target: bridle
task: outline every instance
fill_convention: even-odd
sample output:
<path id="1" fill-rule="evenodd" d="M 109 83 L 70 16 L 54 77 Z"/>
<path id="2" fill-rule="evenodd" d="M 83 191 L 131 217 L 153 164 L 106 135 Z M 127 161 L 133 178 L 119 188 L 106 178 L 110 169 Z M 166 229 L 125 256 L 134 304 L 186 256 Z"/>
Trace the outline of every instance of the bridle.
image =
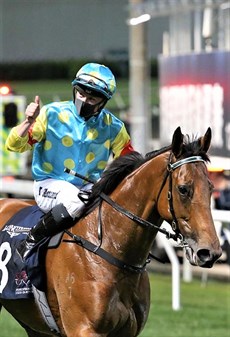
<path id="1" fill-rule="evenodd" d="M 74 242 L 79 245 L 88 250 L 101 257 L 111 264 L 122 269 L 129 271 L 138 273 L 142 273 L 146 268 L 146 266 L 150 261 L 149 257 L 143 266 L 134 266 L 123 262 L 101 248 L 103 236 L 101 215 L 101 211 L 102 201 L 104 201 L 117 211 L 133 221 L 139 225 L 143 226 L 149 229 L 153 229 L 166 235 L 166 238 L 175 240 L 180 246 L 184 247 L 188 246 L 183 236 L 180 232 L 177 218 L 176 217 L 174 208 L 173 204 L 172 181 L 173 181 L 172 176 L 173 171 L 179 167 L 185 164 L 193 163 L 198 162 L 205 162 L 201 156 L 193 156 L 182 159 L 172 163 L 173 153 L 170 154 L 167 166 L 167 170 L 159 191 L 156 203 L 156 207 L 162 191 L 168 178 L 169 178 L 169 186 L 168 195 L 169 207 L 172 218 L 171 224 L 174 234 L 165 229 L 161 228 L 154 224 L 142 218 L 127 210 L 112 200 L 109 196 L 102 192 L 99 195 L 100 199 L 99 208 L 98 233 L 99 245 L 96 245 L 85 239 L 67 230 L 64 231 L 73 239 L 71 240 L 63 240 L 66 242 Z M 65 171 L 66 172 L 89 182 L 94 184 L 94 182 L 72 170 L 66 168 Z"/>
<path id="2" fill-rule="evenodd" d="M 169 161 L 167 167 L 167 171 L 166 176 L 163 182 L 159 193 L 157 199 L 157 203 L 160 196 L 162 190 L 167 179 L 168 176 L 169 178 L 169 184 L 168 197 L 170 212 L 172 216 L 172 221 L 171 226 L 173 230 L 175 233 L 175 238 L 172 238 L 176 241 L 179 239 L 182 243 L 185 242 L 181 233 L 180 232 L 177 218 L 176 217 L 173 204 L 172 181 L 172 174 L 174 170 L 185 164 L 197 162 L 205 162 L 201 156 L 193 156 L 182 159 L 173 163 L 172 164 L 172 160 L 173 154 L 171 153 L 169 157 Z M 184 246 L 183 243 L 182 246 Z"/>

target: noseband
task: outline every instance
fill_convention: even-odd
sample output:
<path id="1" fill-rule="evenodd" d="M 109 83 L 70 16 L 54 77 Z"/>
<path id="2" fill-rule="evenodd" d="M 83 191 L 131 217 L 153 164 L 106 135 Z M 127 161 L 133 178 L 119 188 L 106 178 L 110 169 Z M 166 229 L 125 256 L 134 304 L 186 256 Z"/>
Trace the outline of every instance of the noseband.
<path id="1" fill-rule="evenodd" d="M 201 156 L 192 156 L 172 163 L 173 152 L 169 157 L 169 161 L 167 167 L 167 171 L 158 194 L 156 206 L 164 186 L 169 176 L 169 184 L 168 197 L 170 212 L 172 217 L 172 221 L 171 225 L 174 233 L 172 233 L 163 228 L 161 228 L 154 224 L 146 220 L 141 218 L 133 213 L 127 210 L 115 202 L 107 195 L 102 192 L 99 194 L 101 201 L 99 207 L 98 235 L 99 243 L 97 246 L 85 239 L 66 230 L 65 231 L 74 241 L 66 240 L 63 241 L 70 242 L 74 242 L 86 249 L 101 257 L 111 264 L 119 268 L 126 270 L 130 272 L 141 273 L 145 270 L 146 265 L 149 261 L 149 258 L 144 265 L 140 267 L 127 264 L 111 255 L 103 249 L 101 248 L 103 235 L 102 234 L 101 207 L 103 200 L 116 210 L 138 224 L 147 228 L 153 228 L 167 236 L 167 239 L 172 239 L 178 242 L 183 248 L 187 245 L 179 229 L 178 221 L 176 217 L 173 205 L 172 180 L 172 174 L 174 170 L 183 165 L 196 162 L 205 162 Z M 73 171 L 66 168 L 65 172 L 71 174 L 91 183 L 95 183 L 94 182 L 83 176 Z"/>

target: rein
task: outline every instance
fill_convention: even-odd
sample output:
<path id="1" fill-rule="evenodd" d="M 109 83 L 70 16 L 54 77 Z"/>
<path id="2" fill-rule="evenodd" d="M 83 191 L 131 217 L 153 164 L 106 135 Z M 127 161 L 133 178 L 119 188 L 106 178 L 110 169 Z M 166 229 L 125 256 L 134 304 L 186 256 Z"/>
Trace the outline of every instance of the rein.
<path id="1" fill-rule="evenodd" d="M 139 267 L 128 264 L 113 256 L 102 248 L 101 247 L 101 242 L 99 246 L 98 246 L 87 240 L 79 236 L 74 234 L 67 230 L 64 231 L 74 240 L 67 240 L 65 239 L 62 241 L 67 242 L 73 242 L 93 253 L 99 256 L 111 264 L 121 269 L 123 269 L 130 272 L 141 273 L 146 270 L 145 269 L 146 265 L 150 262 L 149 258 L 144 265 Z"/>
<path id="2" fill-rule="evenodd" d="M 178 238 L 182 243 L 184 242 L 182 234 L 179 232 L 179 228 L 173 205 L 172 188 L 172 172 L 179 167 L 183 165 L 188 163 L 192 163 L 202 161 L 200 162 L 205 162 L 201 156 L 194 156 L 183 159 L 178 161 L 174 163 L 171 163 L 172 157 L 172 152 L 169 158 L 169 162 L 167 168 L 167 172 L 162 183 L 160 190 L 158 194 L 157 201 L 158 201 L 161 193 L 169 175 L 169 185 L 168 198 L 170 209 L 171 214 L 173 219 L 172 224 L 172 228 L 175 232 L 174 234 L 170 232 L 163 228 L 162 229 L 150 222 L 144 219 L 125 209 L 112 200 L 111 198 L 102 192 L 99 197 L 106 202 L 119 212 L 135 222 L 148 228 L 155 228 L 159 232 L 163 233 L 167 239 L 173 239 L 174 241 L 178 241 Z"/>
<path id="3" fill-rule="evenodd" d="M 138 224 L 143 226 L 147 228 L 153 228 L 165 235 L 167 239 L 179 240 L 182 247 L 188 246 L 183 236 L 180 232 L 178 222 L 175 213 L 173 205 L 172 182 L 172 174 L 174 170 L 181 166 L 185 164 L 197 162 L 205 162 L 201 156 L 193 156 L 171 163 L 173 154 L 171 153 L 169 157 L 169 161 L 167 167 L 167 171 L 158 194 L 157 201 L 158 202 L 161 193 L 166 182 L 169 176 L 169 186 L 168 197 L 170 212 L 172 216 L 172 228 L 175 233 L 172 233 L 163 228 L 161 228 L 154 224 L 142 218 L 127 210 L 112 200 L 109 196 L 102 192 L 99 195 L 101 201 L 99 205 L 99 216 L 98 231 L 99 245 L 96 245 L 85 239 L 66 230 L 64 231 L 74 240 L 63 240 L 66 242 L 74 242 L 79 245 L 97 255 L 101 257 L 111 264 L 122 269 L 133 272 L 138 273 L 142 273 L 146 269 L 146 265 L 150 262 L 150 259 L 148 258 L 144 265 L 140 267 L 127 264 L 113 256 L 101 248 L 102 242 L 102 227 L 100 213 L 101 205 L 103 200 L 117 211 Z M 80 178 L 84 180 L 94 184 L 95 182 L 83 176 L 72 170 L 65 168 L 65 172 Z M 150 252 L 149 257 L 154 257 Z"/>

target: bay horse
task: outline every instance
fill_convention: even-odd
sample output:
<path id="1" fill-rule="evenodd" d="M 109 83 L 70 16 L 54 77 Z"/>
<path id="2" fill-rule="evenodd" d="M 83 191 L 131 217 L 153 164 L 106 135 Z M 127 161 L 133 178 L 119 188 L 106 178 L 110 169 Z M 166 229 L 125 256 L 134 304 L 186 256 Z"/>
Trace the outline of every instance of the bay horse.
<path id="1" fill-rule="evenodd" d="M 211 131 L 209 127 L 203 137 L 196 138 L 183 135 L 179 126 L 174 132 L 171 145 L 150 153 L 144 157 L 135 152 L 114 160 L 94 187 L 88 203 L 88 211 L 80 221 L 64 233 L 61 244 L 55 249 L 47 251 L 45 265 L 47 276 L 46 296 L 53 316 L 59 329 L 59 333 L 52 332 L 43 321 L 33 299 L 15 300 L 0 300 L 1 305 L 17 320 L 26 331 L 29 337 L 46 337 L 50 336 L 75 337 L 134 337 L 140 334 L 147 320 L 150 306 L 150 288 L 146 263 L 157 232 L 161 231 L 178 241 L 186 248 L 187 257 L 191 264 L 210 269 L 222 253 L 214 225 L 210 208 L 210 199 L 213 187 L 208 178 L 206 164 L 209 159 L 207 154 L 211 140 Z M 30 204 L 26 201 L 13 199 L 0 200 L 1 227 L 18 210 Z M 163 219 L 171 225 L 175 234 L 167 233 L 161 226 Z"/>

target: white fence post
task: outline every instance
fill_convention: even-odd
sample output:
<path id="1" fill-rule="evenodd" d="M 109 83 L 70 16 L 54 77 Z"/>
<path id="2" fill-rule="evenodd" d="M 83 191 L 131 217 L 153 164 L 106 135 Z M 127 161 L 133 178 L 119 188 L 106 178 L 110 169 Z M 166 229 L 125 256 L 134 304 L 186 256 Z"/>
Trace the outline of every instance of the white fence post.
<path id="1" fill-rule="evenodd" d="M 157 237 L 160 241 L 164 248 L 168 256 L 172 266 L 172 306 L 173 310 L 180 310 L 181 306 L 180 305 L 180 266 L 178 258 L 173 247 L 164 234 L 160 233 L 158 233 Z"/>

